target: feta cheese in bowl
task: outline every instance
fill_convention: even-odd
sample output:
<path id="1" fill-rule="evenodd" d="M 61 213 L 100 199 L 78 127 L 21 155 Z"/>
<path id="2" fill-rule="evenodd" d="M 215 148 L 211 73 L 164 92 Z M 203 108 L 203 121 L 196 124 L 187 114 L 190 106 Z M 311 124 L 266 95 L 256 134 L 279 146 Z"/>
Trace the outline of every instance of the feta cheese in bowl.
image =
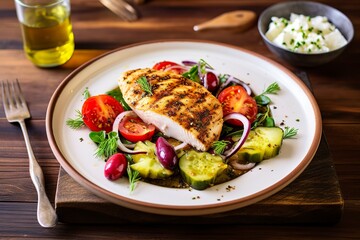
<path id="1" fill-rule="evenodd" d="M 292 51 L 302 53 L 323 53 L 338 49 L 346 45 L 347 41 L 338 29 L 328 21 L 327 17 L 321 16 L 312 17 L 299 14 L 291 13 L 289 21 L 285 18 L 281 17 L 280 18 L 275 16 L 271 18 L 272 22 L 269 24 L 269 28 L 265 35 L 268 39 L 279 46 Z"/>
<path id="2" fill-rule="evenodd" d="M 284 61 L 295 66 L 310 67 L 318 66 L 332 61 L 340 55 L 350 43 L 354 36 L 354 28 L 349 18 L 338 10 L 325 4 L 307 1 L 296 1 L 292 2 L 284 2 L 273 5 L 263 11 L 260 15 L 258 21 L 258 30 L 264 42 L 271 52 Z"/>

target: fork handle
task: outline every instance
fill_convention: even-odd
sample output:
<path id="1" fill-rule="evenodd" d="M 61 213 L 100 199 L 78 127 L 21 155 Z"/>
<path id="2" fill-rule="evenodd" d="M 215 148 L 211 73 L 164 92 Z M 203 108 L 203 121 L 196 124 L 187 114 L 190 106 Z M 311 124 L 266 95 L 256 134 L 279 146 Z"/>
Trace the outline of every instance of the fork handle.
<path id="1" fill-rule="evenodd" d="M 20 120 L 19 123 L 21 127 L 24 137 L 29 158 L 29 170 L 32 181 L 36 189 L 38 197 L 37 212 L 37 217 L 39 224 L 43 227 L 54 227 L 57 222 L 57 215 L 48 198 L 45 191 L 45 184 L 43 172 L 34 155 L 33 152 L 28 135 L 28 134 L 24 120 Z"/>

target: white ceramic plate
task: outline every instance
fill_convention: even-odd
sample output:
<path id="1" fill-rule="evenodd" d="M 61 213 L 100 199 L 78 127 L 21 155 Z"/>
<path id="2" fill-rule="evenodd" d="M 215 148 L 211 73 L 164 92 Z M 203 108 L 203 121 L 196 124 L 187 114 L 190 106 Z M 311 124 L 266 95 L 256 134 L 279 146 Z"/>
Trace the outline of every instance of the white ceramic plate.
<path id="1" fill-rule="evenodd" d="M 175 40 L 151 42 L 133 45 L 112 51 L 85 64 L 76 70 L 65 79 L 55 92 L 48 106 L 46 123 L 47 133 L 51 148 L 62 167 L 79 183 L 97 195 L 117 204 L 130 208 L 146 212 L 171 215 L 198 215 L 216 213 L 234 209 L 254 203 L 275 193 L 290 183 L 303 171 L 313 158 L 320 141 L 322 129 L 320 112 L 313 96 L 304 84 L 293 74 L 285 68 L 274 62 L 259 55 L 237 47 L 211 42 Z M 185 60 L 196 60 L 203 59 L 220 72 L 232 74 L 248 83 L 256 94 L 260 94 L 270 83 L 277 82 L 282 90 L 276 95 L 270 96 L 276 108 L 272 110 L 277 125 L 283 122 L 286 126 L 298 128 L 298 134 L 295 139 L 286 139 L 279 155 L 271 160 L 264 161 L 249 172 L 233 180 L 202 191 L 183 189 L 174 189 L 161 187 L 142 182 L 138 184 L 134 192 L 129 193 L 127 178 L 123 178 L 114 182 L 109 181 L 103 176 L 104 161 L 94 157 L 95 146 L 88 137 L 89 129 L 71 130 L 65 123 L 67 119 L 75 117 L 75 110 L 80 110 L 84 100 L 82 94 L 87 86 L 92 95 L 101 94 L 117 86 L 117 80 L 123 72 L 132 69 L 150 67 L 159 61 L 168 60 L 178 62 Z"/>

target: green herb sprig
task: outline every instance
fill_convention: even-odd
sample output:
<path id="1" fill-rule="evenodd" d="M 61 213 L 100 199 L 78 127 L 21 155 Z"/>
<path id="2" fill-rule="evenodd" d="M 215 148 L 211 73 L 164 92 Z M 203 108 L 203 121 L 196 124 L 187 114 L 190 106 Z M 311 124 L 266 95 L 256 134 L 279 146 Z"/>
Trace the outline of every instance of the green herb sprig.
<path id="1" fill-rule="evenodd" d="M 220 155 L 221 154 L 224 152 L 227 146 L 230 142 L 231 141 L 222 140 L 220 141 L 215 141 L 212 145 L 212 147 L 215 153 Z"/>
<path id="2" fill-rule="evenodd" d="M 295 128 L 291 128 L 287 126 L 286 128 L 285 126 L 283 137 L 283 139 L 291 138 L 297 135 L 298 131 L 299 130 Z"/>
<path id="3" fill-rule="evenodd" d="M 138 171 L 134 170 L 130 167 L 130 164 L 128 164 L 127 169 L 127 171 L 129 183 L 130 192 L 133 192 L 136 186 L 136 183 L 141 179 L 140 174 Z"/>
<path id="4" fill-rule="evenodd" d="M 82 95 L 84 96 L 84 99 L 87 99 L 91 96 L 89 91 L 88 87 L 86 87 Z"/>
<path id="5" fill-rule="evenodd" d="M 146 77 L 144 76 L 140 77 L 137 81 L 137 82 L 141 87 L 143 90 L 144 91 L 150 95 L 153 95 L 151 86 Z"/>
<path id="6" fill-rule="evenodd" d="M 74 118 L 70 118 L 66 120 L 66 125 L 73 129 L 78 129 L 84 126 L 85 126 L 85 124 L 82 118 L 82 115 L 80 111 L 78 110 L 76 110 L 76 117 Z"/>
<path id="7" fill-rule="evenodd" d="M 257 103 L 257 104 L 262 105 L 268 105 L 271 101 L 271 99 L 267 96 L 265 95 L 270 94 L 277 94 L 280 89 L 281 91 L 280 87 L 276 81 L 268 86 L 264 92 L 259 95 L 255 96 L 255 98 L 254 98 Z"/>
<path id="8" fill-rule="evenodd" d="M 84 126 L 85 126 L 85 124 L 82 118 L 82 114 L 80 110 L 76 110 L 76 117 L 74 118 L 70 118 L 66 120 L 66 125 L 73 129 L 78 129 Z M 88 88 L 89 87 L 86 87 L 82 95 L 83 95 L 85 100 L 89 98 L 91 96 L 89 91 Z"/>
<path id="9" fill-rule="evenodd" d="M 118 87 L 110 91 L 106 92 L 106 94 L 111 96 L 115 98 L 116 100 L 120 102 L 123 107 L 125 111 L 127 111 L 131 110 L 131 109 L 126 102 L 123 97 L 123 95 L 119 88 Z"/>
<path id="10" fill-rule="evenodd" d="M 201 74 L 206 74 L 207 70 L 206 72 L 207 67 L 209 69 L 213 69 L 213 67 L 208 64 L 205 60 L 201 59 L 200 60 L 197 65 L 196 64 L 191 67 L 190 70 L 181 75 L 195 82 L 200 83 L 201 81 L 199 77 L 199 69 Z"/>
<path id="11" fill-rule="evenodd" d="M 107 159 L 111 156 L 117 152 L 117 144 L 118 136 L 116 132 L 109 132 L 107 135 L 105 131 L 100 131 L 98 132 L 90 132 L 89 136 L 91 140 L 97 144 L 98 146 L 97 150 L 95 151 L 95 155 L 98 157 Z"/>
<path id="12" fill-rule="evenodd" d="M 275 125 L 275 122 L 272 116 L 271 115 L 270 107 L 268 106 L 264 106 L 266 107 L 261 107 L 265 109 L 265 111 L 263 112 L 261 112 L 257 114 L 257 118 L 256 119 L 252 125 L 252 129 L 253 129 L 259 126 L 272 127 L 276 126 Z"/>

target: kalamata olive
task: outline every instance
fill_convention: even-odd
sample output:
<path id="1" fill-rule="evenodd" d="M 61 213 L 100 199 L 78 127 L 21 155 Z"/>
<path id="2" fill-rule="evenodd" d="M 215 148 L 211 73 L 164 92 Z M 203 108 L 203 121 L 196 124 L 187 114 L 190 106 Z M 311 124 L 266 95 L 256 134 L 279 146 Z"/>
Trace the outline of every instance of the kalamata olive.
<path id="1" fill-rule="evenodd" d="M 115 153 L 117 154 L 112 155 L 107 161 L 105 165 L 104 172 L 105 177 L 110 180 L 116 180 L 123 176 L 126 171 L 127 167 L 127 160 L 124 154 L 119 153 Z"/>
<path id="2" fill-rule="evenodd" d="M 164 168 L 169 169 L 171 170 L 175 168 L 175 167 L 178 163 L 178 159 L 175 151 L 173 146 L 168 142 L 167 142 L 165 138 L 161 137 L 159 137 L 156 142 L 156 154 L 160 162 L 163 166 Z"/>
<path id="3" fill-rule="evenodd" d="M 212 72 L 207 72 L 205 77 L 205 81 L 207 81 L 208 90 L 211 92 L 215 92 L 218 89 L 219 85 L 218 77 Z"/>

